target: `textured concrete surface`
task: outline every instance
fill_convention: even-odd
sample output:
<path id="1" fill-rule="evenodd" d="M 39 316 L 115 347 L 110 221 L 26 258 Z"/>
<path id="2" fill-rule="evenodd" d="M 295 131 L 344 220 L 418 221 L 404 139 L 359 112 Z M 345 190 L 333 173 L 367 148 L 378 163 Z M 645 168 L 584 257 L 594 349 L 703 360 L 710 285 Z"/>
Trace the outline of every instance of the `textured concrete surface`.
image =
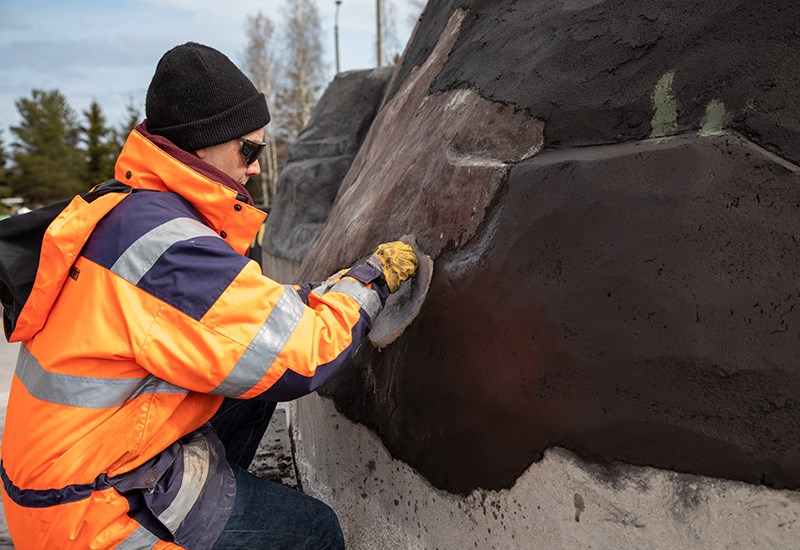
<path id="1" fill-rule="evenodd" d="M 619 145 L 556 151 L 538 155 L 510 169 L 508 186 L 485 221 L 482 235 L 460 250 L 440 255 L 424 310 L 398 341 L 379 353 L 366 347 L 359 352 L 357 368 L 349 369 L 327 387 L 350 418 L 376 428 L 394 455 L 414 466 L 436 486 L 464 494 L 475 487 L 506 488 L 547 448 L 556 444 L 588 456 L 795 489 L 800 483 L 799 401 L 800 375 L 796 369 L 798 312 L 794 282 L 800 279 L 799 169 L 736 135 L 697 138 L 690 135 Z"/>
<path id="2" fill-rule="evenodd" d="M 434 486 L 456 493 L 507 488 L 550 447 L 563 447 L 593 461 L 618 461 L 783 488 L 800 488 L 800 386 L 797 290 L 800 261 L 800 177 L 794 157 L 799 70 L 784 57 L 773 58 L 768 47 L 800 43 L 785 18 L 798 16 L 797 4 L 771 1 L 768 11 L 748 3 L 682 6 L 627 2 L 464 2 L 430 4 L 405 55 L 420 62 L 411 69 L 403 58 L 391 91 L 342 185 L 322 235 L 303 262 L 303 278 L 315 280 L 354 260 L 378 243 L 412 231 L 436 264 L 431 290 L 419 316 L 398 340 L 380 353 L 363 346 L 351 368 L 324 388 L 348 417 L 376 431 L 393 456 L 420 471 Z M 760 54 L 765 63 L 739 64 Z"/>
<path id="3" fill-rule="evenodd" d="M 292 424 L 297 427 L 298 465 L 305 490 L 330 504 L 339 514 L 348 547 L 354 550 L 495 548 L 508 550 L 597 548 L 646 549 L 697 549 L 796 548 L 800 535 L 800 493 L 765 488 L 744 483 L 616 463 L 599 464 L 585 461 L 561 448 L 548 448 L 540 461 L 530 466 L 507 490 L 476 489 L 461 497 L 435 488 L 408 465 L 393 458 L 373 432 L 342 417 L 328 398 L 311 395 L 298 401 Z M 322 470 L 315 464 L 327 464 Z"/>
<path id="4" fill-rule="evenodd" d="M 347 172 L 374 117 L 394 67 L 385 67 L 371 70 L 351 71 L 337 75 L 318 102 L 308 124 L 289 148 L 285 165 L 280 174 L 275 202 L 265 225 L 266 229 L 263 245 L 265 274 L 280 282 L 293 282 L 301 261 L 309 248 L 318 238 L 343 178 Z"/>
<path id="5" fill-rule="evenodd" d="M 413 232 L 420 247 L 434 259 L 446 248 L 461 247 L 477 233 L 487 210 L 502 185 L 508 166 L 536 153 L 543 143 L 542 121 L 508 105 L 489 101 L 469 90 L 459 90 L 428 95 L 431 83 L 444 66 L 456 40 L 465 14 L 457 11 L 453 16 L 427 61 L 410 75 L 404 86 L 379 112 L 340 189 L 321 236 L 304 260 L 300 277 L 305 280 L 319 280 L 342 266 L 350 265 L 373 250 L 376 245 Z"/>
<path id="6" fill-rule="evenodd" d="M 467 88 L 488 99 L 512 105 L 546 121 L 545 149 L 614 143 L 650 137 L 659 125 L 662 134 L 694 131 L 720 117 L 726 125 L 795 162 L 800 162 L 800 89 L 797 85 L 800 69 L 794 61 L 800 38 L 796 33 L 800 4 L 789 0 L 684 1 L 676 4 L 650 0 L 547 0 L 539 2 L 460 0 L 443 0 L 428 3 L 421 22 L 402 59 L 388 94 L 395 95 L 429 56 L 455 8 L 468 10 L 461 34 L 430 92 Z"/>
<path id="7" fill-rule="evenodd" d="M 279 403 L 260 444 L 249 470 L 253 474 L 263 478 L 272 480 L 294 488 L 298 488 L 296 472 L 289 429 L 288 403 Z"/>

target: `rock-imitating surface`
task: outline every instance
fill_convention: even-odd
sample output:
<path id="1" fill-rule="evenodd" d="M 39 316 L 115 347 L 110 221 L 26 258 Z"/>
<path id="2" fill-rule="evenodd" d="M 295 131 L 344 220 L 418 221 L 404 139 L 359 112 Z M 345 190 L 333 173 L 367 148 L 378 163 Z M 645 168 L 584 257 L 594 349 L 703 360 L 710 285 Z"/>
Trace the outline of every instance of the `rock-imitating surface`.
<path id="1" fill-rule="evenodd" d="M 790 0 L 751 2 L 746 0 L 667 3 L 649 0 L 549 0 L 541 2 L 458 0 L 431 1 L 401 62 L 388 92 L 392 96 L 406 84 L 409 74 L 426 61 L 455 8 L 467 10 L 457 43 L 431 86 L 431 93 L 466 88 L 485 98 L 523 110 L 546 122 L 545 149 L 616 143 L 672 133 L 693 132 L 720 124 L 742 133 L 762 145 L 796 163 L 800 163 L 800 92 L 796 54 L 800 40 L 797 34 L 800 6 Z"/>
<path id="2" fill-rule="evenodd" d="M 442 69 L 457 39 L 464 12 L 458 12 L 444 30 L 436 47 L 424 64 L 410 73 L 403 87 L 379 112 L 361 149 L 345 179 L 327 221 L 326 231 L 305 262 L 303 275 L 317 276 L 331 265 L 349 265 L 370 252 L 380 243 L 413 232 L 427 254 L 436 257 L 447 247 L 460 248 L 474 236 L 511 165 L 534 154 L 542 146 L 542 123 L 525 112 L 504 104 L 488 101 L 468 89 L 429 94 L 430 83 Z M 414 228 L 410 231 L 397 231 L 402 227 Z"/>
<path id="3" fill-rule="evenodd" d="M 550 447 L 564 447 L 592 461 L 615 461 L 785 488 L 800 488 L 800 290 L 800 178 L 795 162 L 800 160 L 800 69 L 791 53 L 800 47 L 800 5 L 790 1 L 677 3 L 580 0 L 532 2 L 454 0 L 430 3 L 401 62 L 386 100 L 342 185 L 322 235 L 304 260 L 301 279 L 317 280 L 364 255 L 376 244 L 410 232 L 437 263 L 431 290 L 418 319 L 396 342 L 379 353 L 364 346 L 356 364 L 325 388 L 345 415 L 374 429 L 393 456 L 412 466 L 435 486 L 456 493 L 507 488 Z"/>
<path id="4" fill-rule="evenodd" d="M 346 72 L 337 75 L 320 99 L 309 123 L 288 150 L 286 162 L 278 181 L 275 203 L 267 220 L 263 245 L 265 274 L 281 282 L 293 282 L 299 265 L 309 248 L 318 238 L 335 196 L 376 113 L 387 84 L 393 72 L 393 66 L 379 69 Z"/>

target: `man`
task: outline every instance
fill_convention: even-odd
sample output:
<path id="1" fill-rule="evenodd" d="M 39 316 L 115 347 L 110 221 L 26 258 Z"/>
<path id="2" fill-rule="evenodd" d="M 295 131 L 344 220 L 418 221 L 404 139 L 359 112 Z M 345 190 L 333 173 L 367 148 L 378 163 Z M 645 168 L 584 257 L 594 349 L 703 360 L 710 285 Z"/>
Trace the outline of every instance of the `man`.
<path id="1" fill-rule="evenodd" d="M 263 130 L 270 118 L 263 94 L 218 50 L 189 42 L 167 52 L 160 61 L 146 95 L 146 120 L 131 133 L 117 162 L 114 181 L 72 201 L 48 229 L 42 243 L 35 283 L 14 325 L 10 340 L 23 342 L 10 395 L 2 451 L 3 502 L 11 535 L 18 548 L 341 548 L 343 541 L 337 518 L 327 506 L 296 491 L 252 476 L 245 472 L 277 400 L 289 400 L 314 390 L 349 362 L 389 294 L 416 271 L 416 256 L 403 242 L 380 245 L 368 262 L 333 276 L 322 285 L 283 286 L 262 276 L 259 266 L 243 255 L 264 220 L 243 185 L 258 172 Z"/>

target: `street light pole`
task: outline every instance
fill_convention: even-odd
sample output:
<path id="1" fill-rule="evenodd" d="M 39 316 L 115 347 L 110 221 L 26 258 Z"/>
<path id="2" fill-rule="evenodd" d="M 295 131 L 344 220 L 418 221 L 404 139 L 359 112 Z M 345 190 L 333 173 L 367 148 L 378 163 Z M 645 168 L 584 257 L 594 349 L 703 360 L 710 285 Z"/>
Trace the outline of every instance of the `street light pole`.
<path id="1" fill-rule="evenodd" d="M 339 41 L 339 29 L 338 25 L 339 11 L 340 5 L 342 4 L 342 0 L 335 0 L 336 7 L 335 14 L 335 25 L 334 29 L 335 37 L 335 50 L 336 72 L 338 75 L 340 72 L 340 64 Z"/>
<path id="2" fill-rule="evenodd" d="M 382 33 L 382 0 L 376 0 L 377 22 L 377 66 L 380 67 L 383 65 L 383 56 Z"/>

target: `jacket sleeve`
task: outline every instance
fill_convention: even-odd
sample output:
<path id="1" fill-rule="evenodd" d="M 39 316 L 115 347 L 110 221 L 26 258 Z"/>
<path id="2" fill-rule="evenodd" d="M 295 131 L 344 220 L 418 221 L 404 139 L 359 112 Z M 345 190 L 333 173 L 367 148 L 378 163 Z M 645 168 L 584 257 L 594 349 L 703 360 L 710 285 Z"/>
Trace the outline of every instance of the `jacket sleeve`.
<path id="1" fill-rule="evenodd" d="M 319 285 L 308 284 L 296 286 L 282 285 L 262 275 L 259 265 L 237 254 L 218 237 L 194 239 L 191 245 L 172 245 L 157 262 L 169 266 L 169 276 L 164 275 L 162 289 L 152 282 L 141 289 L 158 298 L 158 307 L 137 351 L 137 362 L 155 376 L 181 388 L 229 397 L 290 400 L 314 391 L 350 361 L 383 306 L 388 293 L 381 271 L 366 264 L 336 275 Z"/>

